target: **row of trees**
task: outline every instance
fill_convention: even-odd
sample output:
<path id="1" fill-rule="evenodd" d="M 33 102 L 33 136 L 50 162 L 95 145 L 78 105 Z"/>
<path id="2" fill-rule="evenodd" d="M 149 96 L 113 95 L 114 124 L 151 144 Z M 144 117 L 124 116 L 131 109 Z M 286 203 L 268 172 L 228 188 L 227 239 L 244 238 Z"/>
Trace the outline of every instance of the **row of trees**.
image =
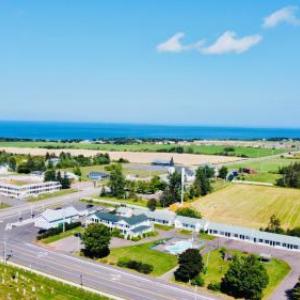
<path id="1" fill-rule="evenodd" d="M 69 178 L 68 178 L 66 173 L 62 176 L 60 171 L 56 171 L 55 169 L 51 168 L 46 171 L 44 175 L 44 180 L 45 182 L 50 181 L 57 181 L 61 183 L 62 189 L 69 189 L 71 185 L 71 182 Z"/>
<path id="2" fill-rule="evenodd" d="M 282 177 L 277 180 L 277 184 L 278 186 L 296 188 L 300 188 L 300 163 L 297 163 L 284 167 L 279 170 L 279 173 L 282 174 Z"/>

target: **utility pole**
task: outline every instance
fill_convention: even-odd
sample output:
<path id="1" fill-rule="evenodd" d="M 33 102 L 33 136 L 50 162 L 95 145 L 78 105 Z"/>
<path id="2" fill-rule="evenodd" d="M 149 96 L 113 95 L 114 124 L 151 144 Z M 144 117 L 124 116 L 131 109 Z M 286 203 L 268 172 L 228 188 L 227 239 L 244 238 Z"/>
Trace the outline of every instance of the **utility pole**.
<path id="1" fill-rule="evenodd" d="M 183 166 L 181 169 L 181 203 L 183 206 L 184 198 L 184 193 L 185 177 L 185 169 Z"/>

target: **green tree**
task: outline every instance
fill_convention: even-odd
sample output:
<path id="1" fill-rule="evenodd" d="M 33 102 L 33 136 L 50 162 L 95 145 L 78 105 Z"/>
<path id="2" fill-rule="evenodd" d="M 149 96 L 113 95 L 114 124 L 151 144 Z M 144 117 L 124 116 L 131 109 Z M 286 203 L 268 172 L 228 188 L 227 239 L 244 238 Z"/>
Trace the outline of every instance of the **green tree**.
<path id="1" fill-rule="evenodd" d="M 228 270 L 224 276 L 221 283 L 221 290 L 231 296 L 238 298 L 243 298 L 251 300 L 258 300 L 262 298 L 262 294 L 267 285 L 268 285 L 269 279 L 267 272 L 263 264 L 259 260 L 256 256 L 252 255 L 246 257 L 244 256 L 239 257 L 237 256 L 234 257 L 230 265 Z"/>
<path id="2" fill-rule="evenodd" d="M 151 193 L 155 193 L 155 192 L 160 190 L 162 191 L 166 188 L 166 184 L 165 182 L 161 180 L 159 176 L 156 175 L 152 177 L 149 184 L 149 192 Z"/>
<path id="3" fill-rule="evenodd" d="M 287 295 L 289 300 L 299 300 L 300 298 L 300 279 L 299 277 L 298 281 L 294 287 L 294 288 L 288 291 L 287 290 Z"/>
<path id="4" fill-rule="evenodd" d="M 102 224 L 90 224 L 86 229 L 82 236 L 82 241 L 84 245 L 84 253 L 85 255 L 90 257 L 101 258 L 106 256 L 110 253 L 109 246 L 111 238 L 111 234 L 109 228 Z"/>
<path id="5" fill-rule="evenodd" d="M 56 173 L 54 169 L 48 169 L 44 174 L 44 179 L 45 183 L 47 181 L 56 181 Z"/>
<path id="6" fill-rule="evenodd" d="M 162 207 L 166 207 L 172 204 L 181 200 L 181 174 L 177 172 L 168 175 L 168 184 L 161 196 L 160 201 Z"/>
<path id="7" fill-rule="evenodd" d="M 11 171 L 15 172 L 17 167 L 17 165 L 16 160 L 14 156 L 10 156 L 12 157 L 9 157 L 8 162 L 8 166 Z"/>
<path id="8" fill-rule="evenodd" d="M 195 178 L 194 186 L 196 193 L 197 196 L 201 195 L 202 196 L 207 195 L 212 189 L 209 177 L 210 175 L 211 174 L 207 174 L 207 172 L 206 168 L 200 167 L 199 167 L 196 172 L 196 180 Z"/>
<path id="9" fill-rule="evenodd" d="M 277 216 L 273 214 L 270 218 L 270 220 L 267 228 L 265 228 L 265 231 L 281 234 L 285 232 L 284 231 L 281 227 L 281 223 L 279 218 L 275 217 Z"/>
<path id="10" fill-rule="evenodd" d="M 155 211 L 156 207 L 157 207 L 157 203 L 156 199 L 152 198 L 147 201 L 147 206 L 150 211 Z"/>
<path id="11" fill-rule="evenodd" d="M 66 173 L 65 173 L 62 179 L 61 178 L 61 183 L 62 189 L 69 189 L 71 185 L 70 179 L 68 177 Z"/>
<path id="12" fill-rule="evenodd" d="M 119 164 L 114 164 L 110 166 L 110 177 L 108 185 L 110 187 L 111 191 L 111 195 L 118 198 L 123 198 L 125 195 L 125 187 L 126 181 L 122 171 L 122 166 Z"/>
<path id="13" fill-rule="evenodd" d="M 198 250 L 196 249 L 187 249 L 186 251 L 179 255 L 179 259 L 178 260 L 179 266 L 175 272 L 174 273 L 175 279 L 178 281 L 187 282 L 197 277 L 201 271 L 202 271 L 204 266 L 202 257 Z"/>
<path id="14" fill-rule="evenodd" d="M 78 176 L 80 177 L 82 174 L 81 170 L 79 166 L 77 166 L 73 169 L 73 173 Z"/>
<path id="15" fill-rule="evenodd" d="M 219 171 L 218 177 L 222 179 L 226 179 L 228 174 L 228 168 L 226 166 L 222 166 Z"/>

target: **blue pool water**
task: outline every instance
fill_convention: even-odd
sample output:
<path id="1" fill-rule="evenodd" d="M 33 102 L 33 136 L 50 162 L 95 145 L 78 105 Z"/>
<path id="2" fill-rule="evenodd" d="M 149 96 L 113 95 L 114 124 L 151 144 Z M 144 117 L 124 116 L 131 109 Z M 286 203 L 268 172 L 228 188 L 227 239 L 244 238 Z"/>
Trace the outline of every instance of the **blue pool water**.
<path id="1" fill-rule="evenodd" d="M 192 248 L 193 248 L 193 246 L 192 242 L 188 241 L 179 241 L 175 243 L 175 244 L 167 246 L 165 248 L 168 252 L 174 255 L 178 255 L 182 253 L 186 250 Z"/>

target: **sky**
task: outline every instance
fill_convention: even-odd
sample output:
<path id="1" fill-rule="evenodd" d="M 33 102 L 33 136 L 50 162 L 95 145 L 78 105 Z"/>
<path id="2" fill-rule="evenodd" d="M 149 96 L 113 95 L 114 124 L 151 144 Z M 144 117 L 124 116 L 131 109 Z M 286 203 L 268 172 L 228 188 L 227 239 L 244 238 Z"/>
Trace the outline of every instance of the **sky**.
<path id="1" fill-rule="evenodd" d="M 300 127 L 300 1 L 260 0 L 243 1 L 235 0 L 150 0 L 110 0 L 70 1 L 62 0 L 40 1 L 16 1 L 1 0 L 0 8 L 0 120 L 26 120 L 171 124 L 213 125 L 265 127 Z"/>

